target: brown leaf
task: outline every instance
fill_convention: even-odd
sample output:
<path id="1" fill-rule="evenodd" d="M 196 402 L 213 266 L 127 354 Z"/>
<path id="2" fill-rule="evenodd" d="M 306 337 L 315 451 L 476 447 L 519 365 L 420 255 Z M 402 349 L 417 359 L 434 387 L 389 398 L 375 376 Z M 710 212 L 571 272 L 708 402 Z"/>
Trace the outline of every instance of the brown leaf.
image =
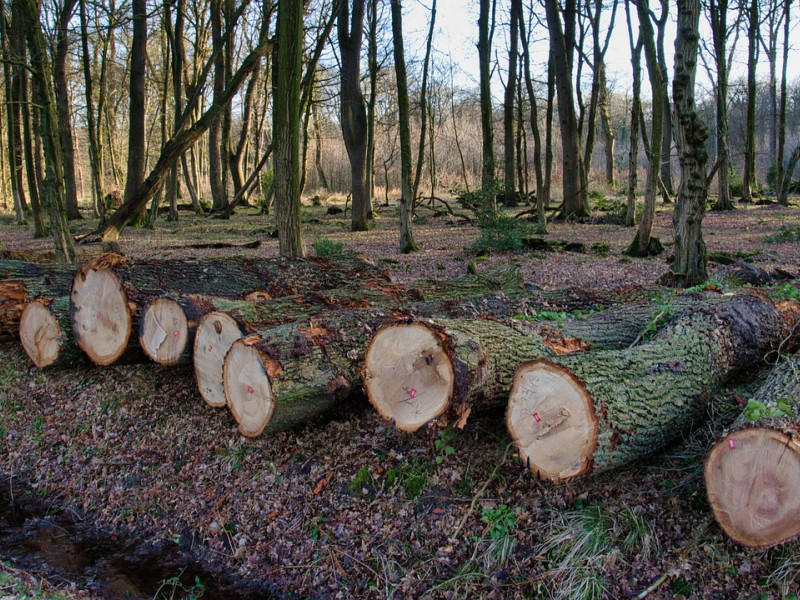
<path id="1" fill-rule="evenodd" d="M 467 420 L 471 413 L 471 408 L 465 404 L 461 403 L 456 407 L 455 411 L 458 418 L 456 422 L 454 423 L 454 427 L 461 430 L 465 427 Z"/>
<path id="2" fill-rule="evenodd" d="M 333 471 L 329 471 L 323 478 L 319 480 L 316 486 L 313 491 L 314 495 L 318 495 L 330 482 L 333 476 Z"/>
<path id="3" fill-rule="evenodd" d="M 306 335 L 315 345 L 321 345 L 323 341 L 330 336 L 330 331 L 326 328 L 322 326 L 316 325 L 309 321 L 309 327 L 298 327 L 298 331 L 302 334 Z"/>
<path id="4" fill-rule="evenodd" d="M 589 344 L 579 338 L 571 337 L 566 337 L 558 332 L 551 331 L 545 336 L 544 343 L 557 355 L 571 354 L 583 351 L 589 350 Z"/>

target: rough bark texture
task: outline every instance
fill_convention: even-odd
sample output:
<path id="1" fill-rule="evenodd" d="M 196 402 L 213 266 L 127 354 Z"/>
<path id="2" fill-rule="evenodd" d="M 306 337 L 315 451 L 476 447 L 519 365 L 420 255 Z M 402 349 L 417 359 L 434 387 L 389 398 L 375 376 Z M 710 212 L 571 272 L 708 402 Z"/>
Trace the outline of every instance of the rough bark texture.
<path id="1" fill-rule="evenodd" d="M 301 65 L 303 50 L 303 4 L 295 2 L 280 3 L 277 20 L 277 44 L 274 74 L 275 88 L 273 114 L 273 144 L 276 223 L 278 230 L 280 254 L 286 257 L 303 257 L 305 252 L 300 222 L 300 166 L 299 145 L 301 105 L 300 96 Z"/>
<path id="2" fill-rule="evenodd" d="M 477 296 L 501 291 L 518 292 L 522 291 L 522 282 L 518 268 L 508 265 L 489 270 L 477 276 L 471 275 L 451 280 L 421 280 L 408 285 L 391 284 L 379 279 L 367 279 L 354 283 L 345 283 L 339 287 L 311 290 L 301 294 L 262 300 L 258 298 L 248 301 L 204 295 L 179 296 L 174 298 L 160 298 L 155 301 L 169 319 L 174 313 L 180 322 L 179 327 L 186 327 L 187 335 L 182 344 L 177 344 L 175 339 L 168 340 L 160 334 L 156 338 L 169 345 L 169 350 L 155 347 L 150 349 L 144 344 L 146 352 L 157 362 L 164 364 L 188 363 L 192 357 L 191 348 L 200 318 L 212 311 L 229 313 L 245 331 L 254 331 L 336 310 L 349 310 L 361 308 L 405 306 L 415 303 L 467 296 Z M 140 338 L 151 337 L 154 331 L 160 329 L 160 318 L 147 319 L 152 307 L 147 304 L 140 328 Z"/>
<path id="3" fill-rule="evenodd" d="M 495 194 L 494 190 L 495 166 L 491 86 L 491 42 L 489 25 L 491 0 L 480 0 L 480 8 L 478 25 L 479 29 L 479 40 L 477 45 L 479 60 L 482 145 L 482 165 L 481 188 L 492 211 L 494 213 Z"/>
<path id="4" fill-rule="evenodd" d="M 756 393 L 748 408 L 710 450 L 705 463 L 704 474 L 709 501 L 716 520 L 729 537 L 745 546 L 754 547 L 767 547 L 790 541 L 800 535 L 800 496 L 797 492 L 800 481 L 800 357 L 794 356 L 776 366 Z"/>
<path id="5" fill-rule="evenodd" d="M 53 265 L 41 265 L 19 261 L 7 260 L 0 260 L 0 342 L 17 338 L 20 318 L 27 302 L 42 297 L 49 299 L 68 295 L 76 267 Z"/>
<path id="6" fill-rule="evenodd" d="M 702 234 L 702 221 L 705 214 L 707 195 L 706 167 L 707 151 L 705 147 L 708 131 L 696 112 L 694 95 L 699 33 L 699 21 L 700 7 L 699 0 L 681 0 L 678 4 L 678 33 L 675 46 L 675 75 L 673 81 L 674 134 L 678 150 L 681 172 L 681 177 L 673 220 L 675 232 L 675 255 L 672 266 L 672 275 L 680 285 L 691 286 L 706 280 L 706 248 Z"/>
<path id="7" fill-rule="evenodd" d="M 667 445 L 704 419 L 709 400 L 717 387 L 737 372 L 763 364 L 764 357 L 785 341 L 800 317 L 797 304 L 792 303 L 778 304 L 756 295 L 742 295 L 727 301 L 685 312 L 670 320 L 649 343 L 623 350 L 601 351 L 523 364 L 518 371 L 509 400 L 507 425 L 529 470 L 544 479 L 561 481 L 626 465 Z M 583 431 L 581 436 L 564 439 L 566 431 Z"/>
<path id="8" fill-rule="evenodd" d="M 84 265 L 76 276 L 71 292 L 73 324 L 77 342 L 93 361 L 110 365 L 127 350 L 128 345 L 137 346 L 135 336 L 130 336 L 130 327 L 137 327 L 142 308 L 146 303 L 167 293 L 180 294 L 201 294 L 213 288 L 218 295 L 234 298 L 254 293 L 259 297 L 275 297 L 296 293 L 298 284 L 305 289 L 322 289 L 341 286 L 344 281 L 369 278 L 388 281 L 384 271 L 356 258 L 338 257 L 336 263 L 321 259 L 293 261 L 284 259 L 215 259 L 204 261 L 150 261 L 130 264 L 120 255 L 106 254 Z M 98 356 L 94 347 L 95 339 L 114 338 L 109 343 L 108 352 Z M 97 293 L 98 289 L 108 293 L 105 297 Z"/>

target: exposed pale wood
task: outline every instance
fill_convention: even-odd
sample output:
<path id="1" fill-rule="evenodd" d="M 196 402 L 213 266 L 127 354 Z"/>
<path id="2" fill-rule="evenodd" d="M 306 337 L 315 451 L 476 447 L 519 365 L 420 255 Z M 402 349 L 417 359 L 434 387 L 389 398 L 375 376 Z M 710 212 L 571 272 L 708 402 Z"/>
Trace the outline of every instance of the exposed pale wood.
<path id="1" fill-rule="evenodd" d="M 131 334 L 132 317 L 126 294 L 118 277 L 113 271 L 104 269 L 100 270 L 90 268 L 81 270 L 75 278 L 71 294 L 73 330 L 76 342 L 92 361 L 99 365 L 108 365 L 114 363 L 126 351 Z"/>
<path id="2" fill-rule="evenodd" d="M 257 350 L 240 340 L 231 346 L 224 363 L 223 376 L 225 396 L 230 410 L 238 424 L 240 433 L 250 438 L 261 434 L 269 422 L 275 409 L 275 404 L 270 380 Z"/>
<path id="3" fill-rule="evenodd" d="M 753 398 L 764 410 L 764 416 L 755 421 L 748 421 L 746 410 L 726 433 L 710 448 L 704 467 L 704 477 L 710 505 L 715 518 L 727 535 L 741 544 L 752 547 L 767 547 L 786 542 L 800 536 L 800 427 L 800 357 L 795 356 L 784 361 L 772 370 Z M 779 412 L 778 398 L 783 408 Z"/>
<path id="4" fill-rule="evenodd" d="M 520 458 L 530 468 L 530 457 L 534 457 L 540 476 L 545 479 L 560 480 L 567 479 L 585 470 L 596 445 L 597 423 L 592 402 L 584 386 L 565 369 L 544 359 L 527 364 L 516 371 L 510 396 L 506 418 L 507 426 L 512 438 L 516 440 Z"/>
<path id="5" fill-rule="evenodd" d="M 176 364 L 189 339 L 189 329 L 186 316 L 180 306 L 174 301 L 167 298 L 159 298 L 148 304 L 141 319 L 139 340 L 143 350 L 153 361 L 166 365 Z"/>
<path id="6" fill-rule="evenodd" d="M 203 316 L 200 320 L 194 341 L 194 368 L 198 390 L 207 404 L 213 407 L 225 407 L 226 401 L 223 380 L 223 368 L 226 355 L 234 342 L 242 337 L 242 331 L 238 322 L 225 313 L 214 311 Z"/>
<path id="7" fill-rule="evenodd" d="M 442 414 L 447 408 L 453 392 L 454 376 L 452 364 L 442 347 L 440 339 L 428 328 L 419 324 L 387 326 L 375 336 L 365 359 L 365 369 L 370 375 L 366 380 L 370 401 L 381 415 L 395 424 L 397 428 L 406 431 L 414 431 Z"/>
<path id="8" fill-rule="evenodd" d="M 20 340 L 25 351 L 37 367 L 46 367 L 53 363 L 58 357 L 60 350 L 63 333 L 56 317 L 44 304 L 38 301 L 34 301 L 27 304 L 20 319 Z"/>

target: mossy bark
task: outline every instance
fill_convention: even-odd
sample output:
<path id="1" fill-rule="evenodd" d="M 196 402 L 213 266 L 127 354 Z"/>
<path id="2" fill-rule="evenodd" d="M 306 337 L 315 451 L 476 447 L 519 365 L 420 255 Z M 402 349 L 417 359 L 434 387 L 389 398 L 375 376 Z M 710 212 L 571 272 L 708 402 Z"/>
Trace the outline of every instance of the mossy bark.
<path id="1" fill-rule="evenodd" d="M 595 442 L 586 454 L 566 463 L 573 465 L 563 472 L 539 473 L 536 456 L 527 455 L 525 459 L 531 471 L 549 479 L 561 480 L 623 466 L 664 447 L 703 421 L 712 395 L 721 383 L 742 370 L 762 365 L 766 355 L 776 350 L 789 336 L 800 315 L 797 305 L 792 303 L 778 304 L 757 295 L 742 295 L 679 314 L 667 323 L 650 342 L 629 349 L 594 352 L 548 359 L 548 365 L 524 364 L 519 370 L 545 368 L 559 372 L 565 389 L 579 390 L 587 395 L 592 418 L 596 423 Z M 519 391 L 535 396 L 536 388 Z"/>
<path id="2" fill-rule="evenodd" d="M 800 536 L 800 497 L 797 492 L 800 481 L 800 357 L 794 356 L 782 362 L 771 371 L 744 412 L 710 449 L 705 462 L 704 475 L 710 506 L 716 520 L 729 537 L 745 546 L 754 547 L 768 547 L 787 542 Z"/>

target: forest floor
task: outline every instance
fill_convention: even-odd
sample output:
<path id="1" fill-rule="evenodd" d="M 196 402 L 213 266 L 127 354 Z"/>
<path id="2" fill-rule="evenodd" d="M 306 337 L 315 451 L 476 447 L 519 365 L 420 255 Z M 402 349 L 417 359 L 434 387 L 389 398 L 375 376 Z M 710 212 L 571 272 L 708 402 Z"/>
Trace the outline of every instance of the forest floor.
<path id="1" fill-rule="evenodd" d="M 252 439 L 242 438 L 229 411 L 207 407 L 195 389 L 191 370 L 151 364 L 44 371 L 32 367 L 17 343 L 0 344 L 0 597 L 22 597 L 20 580 L 34 580 L 32 598 L 627 598 L 794 599 L 800 588 L 800 545 L 793 543 L 771 550 L 747 550 L 729 540 L 712 519 L 702 480 L 702 462 L 710 443 L 740 411 L 758 380 L 743 380 L 721 391 L 708 420 L 666 451 L 619 471 L 558 486 L 536 482 L 515 457 L 500 413 L 473 416 L 464 430 L 442 429 L 416 434 L 400 433 L 381 420 L 362 398 L 354 398 L 326 418 L 296 430 Z M 326 206 L 304 208 L 304 229 L 310 252 L 335 252 L 338 244 L 386 266 L 396 281 L 463 275 L 475 254 L 467 248 L 479 238 L 479 229 L 463 220 L 425 210 L 414 227 L 419 253 L 399 254 L 396 207 L 380 207 L 375 227 L 367 233 L 352 233 L 343 215 L 326 215 Z M 505 261 L 519 263 L 527 283 L 548 289 L 651 286 L 667 271 L 671 245 L 660 258 L 632 259 L 621 255 L 635 231 L 602 221 L 609 215 L 600 211 L 590 222 L 549 224 L 547 240 L 584 243 L 585 252 L 495 252 L 477 267 Z M 246 208 L 228 222 L 182 214 L 178 224 L 159 222 L 155 230 L 126 229 L 119 243 L 120 251 L 135 258 L 216 255 L 276 256 L 277 240 L 269 238 L 271 219 Z M 749 206 L 705 216 L 704 235 L 710 252 L 723 252 L 773 272 L 777 267 L 796 274 L 800 260 L 800 209 L 796 206 Z M 0 227 L 6 257 L 47 256 L 51 240 L 31 240 L 31 232 L 2 217 Z M 671 242 L 671 210 L 660 206 L 654 234 Z M 216 242 L 238 244 L 260 239 L 259 248 L 198 249 L 189 245 Z M 75 231 L 89 231 L 93 222 L 74 223 Z M 710 263 L 712 277 L 724 267 Z"/>

